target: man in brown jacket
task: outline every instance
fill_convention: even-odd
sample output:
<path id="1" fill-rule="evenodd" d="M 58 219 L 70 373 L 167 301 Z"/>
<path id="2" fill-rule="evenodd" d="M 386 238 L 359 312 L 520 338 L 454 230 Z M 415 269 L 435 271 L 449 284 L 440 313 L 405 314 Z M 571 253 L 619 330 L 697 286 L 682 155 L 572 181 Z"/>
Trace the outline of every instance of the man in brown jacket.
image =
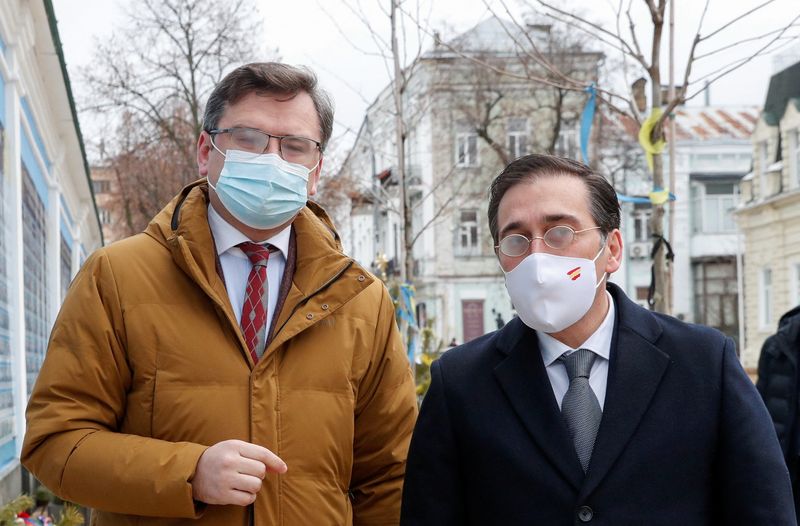
<path id="1" fill-rule="evenodd" d="M 47 356 L 28 405 L 23 464 L 60 497 L 94 508 L 92 525 L 396 525 L 407 449 L 416 413 L 413 382 L 394 318 L 394 307 L 384 285 L 342 252 L 338 237 L 323 209 L 306 200 L 316 189 L 333 120 L 332 106 L 311 72 L 277 63 L 257 63 L 240 67 L 224 78 L 209 98 L 197 147 L 200 181 L 186 187 L 141 233 L 92 254 L 71 286 L 53 330 Z"/>

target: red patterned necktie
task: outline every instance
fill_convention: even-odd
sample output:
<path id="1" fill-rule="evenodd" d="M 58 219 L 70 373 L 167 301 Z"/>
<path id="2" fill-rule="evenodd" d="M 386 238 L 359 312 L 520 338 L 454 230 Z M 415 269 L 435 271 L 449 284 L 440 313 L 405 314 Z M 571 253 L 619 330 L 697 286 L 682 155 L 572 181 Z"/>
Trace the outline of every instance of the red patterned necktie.
<path id="1" fill-rule="evenodd" d="M 269 258 L 269 249 L 264 246 L 250 242 L 244 242 L 237 245 L 248 257 L 253 266 L 248 278 L 240 324 L 247 344 L 254 363 L 258 362 L 265 349 L 268 296 L 267 270 L 266 266 Z"/>

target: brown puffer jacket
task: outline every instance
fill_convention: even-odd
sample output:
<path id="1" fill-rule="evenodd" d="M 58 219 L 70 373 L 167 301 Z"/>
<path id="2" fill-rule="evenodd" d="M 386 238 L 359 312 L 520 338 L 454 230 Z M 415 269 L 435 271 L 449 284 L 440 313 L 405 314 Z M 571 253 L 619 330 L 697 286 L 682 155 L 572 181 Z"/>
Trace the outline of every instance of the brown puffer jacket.
<path id="1" fill-rule="evenodd" d="M 294 221 L 297 246 L 296 272 L 270 344 L 254 368 L 216 266 L 215 252 L 207 218 L 207 186 L 201 181 L 189 186 L 151 222 L 145 232 L 97 251 L 89 258 L 71 286 L 52 333 L 48 352 L 27 408 L 27 428 L 22 455 L 24 465 L 60 497 L 94 508 L 91 525 L 156 525 L 231 526 L 262 525 L 397 525 L 407 449 L 416 415 L 413 381 L 394 320 L 394 308 L 385 286 L 343 253 L 325 212 L 310 203 Z M 191 480 L 199 457 L 209 445 L 228 439 L 239 439 L 262 445 L 279 455 L 290 466 L 286 475 L 268 475 L 253 507 L 199 505 L 192 500 Z"/>

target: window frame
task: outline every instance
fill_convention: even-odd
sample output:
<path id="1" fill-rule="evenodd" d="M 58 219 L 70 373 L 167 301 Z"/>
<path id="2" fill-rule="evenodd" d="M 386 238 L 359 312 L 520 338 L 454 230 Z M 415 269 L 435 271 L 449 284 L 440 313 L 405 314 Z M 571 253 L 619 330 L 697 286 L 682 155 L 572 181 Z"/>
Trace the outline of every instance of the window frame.
<path id="1" fill-rule="evenodd" d="M 480 165 L 480 154 L 479 150 L 478 137 L 477 133 L 471 132 L 458 132 L 456 135 L 455 161 L 457 167 L 474 167 Z M 470 140 L 474 140 L 474 159 L 472 159 L 470 144 Z M 462 143 L 466 146 L 463 151 L 464 155 L 462 160 Z"/>
<path id="2" fill-rule="evenodd" d="M 458 210 L 455 245 L 455 254 L 458 256 L 472 256 L 481 255 L 481 233 L 479 217 L 479 212 L 477 208 L 466 208 Z M 474 219 L 467 221 L 464 220 L 464 215 L 469 213 L 474 214 Z M 467 239 L 467 246 L 462 242 Z"/>
<path id="3" fill-rule="evenodd" d="M 759 291 L 758 296 L 759 328 L 763 331 L 772 329 L 773 319 L 772 299 L 773 283 L 772 269 L 768 265 L 760 268 L 759 277 Z"/>

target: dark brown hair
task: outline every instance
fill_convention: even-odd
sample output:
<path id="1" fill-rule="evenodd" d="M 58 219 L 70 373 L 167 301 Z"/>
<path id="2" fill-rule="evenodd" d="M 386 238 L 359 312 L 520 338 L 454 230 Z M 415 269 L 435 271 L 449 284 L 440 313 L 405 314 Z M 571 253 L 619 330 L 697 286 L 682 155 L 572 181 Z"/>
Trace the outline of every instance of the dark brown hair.
<path id="1" fill-rule="evenodd" d="M 614 189 L 604 177 L 582 163 L 569 159 L 545 154 L 531 154 L 520 158 L 509 164 L 492 182 L 489 191 L 489 199 L 488 216 L 491 233 L 495 246 L 498 242 L 498 232 L 497 215 L 500 202 L 505 193 L 512 187 L 522 182 L 533 181 L 542 176 L 553 176 L 564 175 L 577 177 L 585 183 L 588 189 L 590 214 L 603 233 L 607 234 L 620 227 L 620 206 Z"/>
<path id="2" fill-rule="evenodd" d="M 303 90 L 310 95 L 318 115 L 320 124 L 321 146 L 323 151 L 332 134 L 334 109 L 331 100 L 326 92 L 318 87 L 317 77 L 310 69 L 273 62 L 251 63 L 237 68 L 224 77 L 214 89 L 209 98 L 205 110 L 203 121 L 203 130 L 208 131 L 215 129 L 227 106 L 235 103 L 250 93 L 265 94 L 282 94 L 293 96 Z"/>

